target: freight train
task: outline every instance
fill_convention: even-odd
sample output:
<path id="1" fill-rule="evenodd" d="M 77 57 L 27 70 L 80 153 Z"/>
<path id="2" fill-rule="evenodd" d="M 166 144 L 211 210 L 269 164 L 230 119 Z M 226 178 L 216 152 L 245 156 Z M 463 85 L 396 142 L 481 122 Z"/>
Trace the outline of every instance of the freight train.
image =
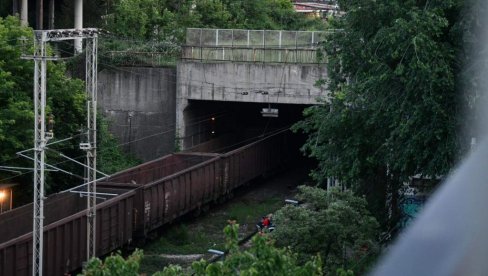
<path id="1" fill-rule="evenodd" d="M 102 182 L 97 183 L 96 244 L 96 255 L 101 256 L 146 237 L 151 232 L 190 212 L 196 212 L 215 202 L 221 202 L 230 197 L 235 189 L 255 179 L 278 169 L 293 157 L 290 150 L 292 141 L 289 130 L 282 130 L 224 153 L 204 153 L 186 152 L 171 154 L 115 174 Z M 74 189 L 49 196 L 45 201 L 43 268 L 44 275 L 62 275 L 80 268 L 86 259 L 87 253 L 86 239 L 87 235 L 86 198 L 83 193 L 76 193 L 81 189 Z M 0 215 L 0 276 L 20 275 L 32 275 L 32 204 L 6 212 Z"/>

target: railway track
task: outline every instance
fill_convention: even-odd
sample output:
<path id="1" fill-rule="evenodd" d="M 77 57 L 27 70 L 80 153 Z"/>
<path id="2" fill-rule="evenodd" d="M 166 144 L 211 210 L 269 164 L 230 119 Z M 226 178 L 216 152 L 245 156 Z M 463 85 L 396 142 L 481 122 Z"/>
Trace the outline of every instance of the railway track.
<path id="1" fill-rule="evenodd" d="M 102 256 L 140 239 L 144 239 L 150 232 L 172 222 L 188 213 L 197 211 L 209 204 L 231 197 L 233 191 L 254 179 L 273 171 L 294 157 L 288 149 L 298 147 L 291 144 L 290 131 L 279 131 L 256 141 L 221 154 L 205 153 L 182 153 L 172 154 L 118 173 L 98 184 L 97 192 L 104 193 L 106 197 L 98 199 L 96 218 L 96 255 Z M 68 191 L 49 196 L 45 203 L 44 252 L 44 275 L 61 275 L 78 269 L 86 259 L 86 198 L 80 197 L 82 193 L 75 194 Z M 30 255 L 32 250 L 32 205 L 27 205 L 0 215 L 0 275 L 30 275 L 32 268 Z M 84 192 L 81 187 L 77 192 Z"/>

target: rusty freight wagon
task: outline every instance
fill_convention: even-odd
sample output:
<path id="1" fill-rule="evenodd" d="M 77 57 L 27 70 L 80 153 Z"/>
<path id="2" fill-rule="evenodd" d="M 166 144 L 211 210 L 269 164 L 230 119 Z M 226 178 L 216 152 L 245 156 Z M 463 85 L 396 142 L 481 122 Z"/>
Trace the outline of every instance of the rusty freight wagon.
<path id="1" fill-rule="evenodd" d="M 275 170 L 285 163 L 291 155 L 287 150 L 288 132 L 284 131 L 264 138 L 224 154 L 210 154 L 192 153 L 187 156 L 196 156 L 207 157 L 208 159 L 192 167 L 180 171 L 176 173 L 148 183 L 142 186 L 143 191 L 140 201 L 139 210 L 144 210 L 144 215 L 138 215 L 137 232 L 144 236 L 149 232 L 191 211 L 198 211 L 203 207 L 212 203 L 221 202 L 231 197 L 234 190 L 253 179 L 262 176 Z"/>
<path id="2" fill-rule="evenodd" d="M 67 192 L 50 196 L 45 202 L 44 253 L 44 275 L 60 275 L 78 268 L 86 258 L 86 198 L 82 198 L 77 194 Z M 32 275 L 32 203 L 5 213 L 0 216 L 0 275 Z M 105 188 L 101 185 L 97 189 L 103 193 L 107 193 L 117 195 L 103 201 L 99 199 L 97 203 L 97 255 L 103 255 L 132 240 L 132 216 L 135 190 Z"/>
<path id="3" fill-rule="evenodd" d="M 96 248 L 97 256 L 103 256 L 114 250 L 130 243 L 135 239 L 142 239 L 150 232 L 189 212 L 194 211 L 212 203 L 230 198 L 235 189 L 254 179 L 274 171 L 290 158 L 288 131 L 281 131 L 222 154 L 212 153 L 183 153 L 171 154 L 115 174 L 97 185 L 97 192 L 104 193 L 97 201 L 96 229 L 97 233 Z M 50 196 L 45 202 L 44 253 L 44 275 L 61 275 L 79 268 L 86 259 L 86 197 L 68 191 Z M 32 204 L 3 213 L 0 217 L 0 276 L 21 275 L 30 275 L 32 262 Z"/>

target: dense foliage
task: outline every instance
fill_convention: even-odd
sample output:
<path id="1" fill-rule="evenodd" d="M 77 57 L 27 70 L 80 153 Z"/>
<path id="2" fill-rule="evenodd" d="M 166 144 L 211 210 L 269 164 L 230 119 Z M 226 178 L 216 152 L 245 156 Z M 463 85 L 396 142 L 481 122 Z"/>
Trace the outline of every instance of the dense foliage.
<path id="1" fill-rule="evenodd" d="M 34 115 L 33 108 L 33 79 L 34 65 L 32 61 L 20 59 L 23 49 L 28 53 L 32 53 L 32 29 L 21 27 L 17 17 L 8 17 L 4 19 L 0 17 L 0 164 L 13 166 L 32 167 L 32 163 L 28 162 L 23 159 L 16 157 L 16 152 L 33 147 L 33 121 Z M 53 114 L 56 122 L 54 132 L 56 138 L 67 137 L 78 134 L 80 126 L 84 120 L 84 102 L 85 98 L 82 81 L 68 78 L 65 74 L 65 66 L 61 63 L 48 62 L 47 71 L 47 90 L 49 91 L 47 99 L 47 114 Z M 66 148 L 64 152 L 68 155 L 80 154 L 73 143 L 59 145 Z M 29 183 L 30 175 L 12 179 L 13 182 Z M 0 178 L 5 179 L 13 175 L 0 171 Z M 47 175 L 54 181 L 59 181 L 53 174 Z M 24 192 L 30 190 L 23 187 Z M 54 187 L 48 185 L 48 189 Z M 52 147 L 56 149 L 60 147 Z"/>
<path id="2" fill-rule="evenodd" d="M 203 260 L 193 262 L 191 269 L 184 269 L 176 264 L 165 267 L 154 275 L 158 276 L 181 275 L 333 275 L 363 275 L 376 258 L 378 251 L 378 224 L 375 218 L 367 211 L 365 199 L 353 196 L 351 192 L 343 192 L 336 190 L 328 191 L 318 188 L 301 186 L 297 197 L 301 202 L 300 206 L 285 206 L 276 213 L 275 218 L 276 230 L 268 235 L 255 235 L 249 248 L 244 249 L 238 245 L 238 225 L 232 221 L 224 230 L 226 241 L 225 247 L 227 252 L 223 260 L 211 263 Z M 82 275 L 138 275 L 139 263 L 143 255 L 141 251 L 136 250 L 126 261 L 118 255 L 109 256 L 103 263 L 100 259 L 94 259 L 90 261 L 84 270 Z"/>
<path id="3" fill-rule="evenodd" d="M 133 38 L 158 39 L 175 39 L 182 41 L 185 29 L 191 27 L 219 28 L 262 29 L 289 29 L 294 30 L 320 28 L 324 27 L 320 20 L 308 19 L 304 15 L 296 13 L 291 2 L 287 0 L 199 0 L 195 1 L 185 0 L 181 1 L 167 0 L 117 0 L 113 7 L 113 13 L 107 27 L 113 33 Z"/>
<path id="4" fill-rule="evenodd" d="M 383 225 L 392 229 L 398 216 L 398 191 L 402 183 L 415 175 L 434 179 L 449 172 L 459 155 L 461 144 L 458 134 L 461 122 L 460 116 L 464 100 L 457 91 L 457 79 L 461 64 L 457 57 L 462 47 L 459 24 L 462 0 L 403 1 L 395 0 L 360 1 L 344 0 L 338 2 L 346 14 L 331 23 L 333 27 L 341 30 L 330 36 L 324 44 L 324 48 L 328 55 L 328 70 L 330 79 L 327 84 L 331 92 L 329 99 L 322 105 L 310 108 L 305 112 L 306 118 L 294 127 L 310 135 L 303 149 L 308 155 L 318 159 L 319 165 L 313 176 L 322 183 L 328 177 L 336 177 L 343 184 L 366 196 L 374 213 Z"/>
<path id="5" fill-rule="evenodd" d="M 120 252 L 117 253 L 108 257 L 103 261 L 98 258 L 94 258 L 89 261 L 83 270 L 83 275 L 88 276 L 109 276 L 114 275 L 137 276 L 141 260 L 143 256 L 143 252 L 140 250 L 136 250 L 125 260 L 120 254 Z"/>
<path id="6" fill-rule="evenodd" d="M 192 265 L 196 275 L 304 275 L 322 275 L 321 264 L 320 258 L 312 257 L 306 263 L 298 264 L 297 256 L 287 249 L 279 249 L 273 246 L 272 241 L 263 236 L 257 235 L 252 239 L 252 245 L 248 250 L 242 251 L 237 244 L 238 236 L 238 224 L 231 224 L 224 229 L 227 239 L 226 247 L 228 254 L 224 260 L 215 263 L 209 264 L 204 261 L 196 262 Z"/>
<path id="7" fill-rule="evenodd" d="M 327 191 L 314 187 L 300 186 L 297 198 L 300 202 L 298 206 L 288 205 L 276 212 L 275 217 L 276 230 L 271 234 L 279 246 L 288 246 L 303 259 L 307 260 L 318 253 L 322 259 L 324 272 L 333 275 L 339 268 L 352 270 L 357 275 L 362 275 L 376 257 L 379 250 L 377 241 L 379 234 L 379 224 L 366 208 L 367 204 L 364 198 L 356 197 L 350 191 L 344 192 L 336 190 Z"/>
<path id="8" fill-rule="evenodd" d="M 156 276 L 197 275 L 210 275 L 214 276 L 223 275 L 300 275 L 307 276 L 322 275 L 321 263 L 320 258 L 313 257 L 305 263 L 299 264 L 297 259 L 297 255 L 292 253 L 287 249 L 277 249 L 268 238 L 258 235 L 253 238 L 251 247 L 244 250 L 239 247 L 238 242 L 238 224 L 231 223 L 224 230 L 226 237 L 226 247 L 227 253 L 225 259 L 221 261 L 210 263 L 204 260 L 197 261 L 192 264 L 192 271 L 185 271 L 180 266 L 172 265 L 166 267 L 161 271 L 154 274 Z M 137 250 L 125 261 L 120 255 L 114 255 L 106 258 L 105 263 L 96 258 L 91 260 L 83 271 L 83 275 L 89 276 L 104 275 L 138 275 L 139 263 L 142 256 L 142 252 Z"/>
<path id="9" fill-rule="evenodd" d="M 111 12 L 99 26 L 111 32 L 101 43 L 101 56 L 107 58 L 106 63 L 130 63 L 142 60 L 140 52 L 158 52 L 163 60 L 162 64 L 172 64 L 179 58 L 181 45 L 185 43 L 186 28 L 258 29 L 315 30 L 325 28 L 324 23 L 318 19 L 310 19 L 301 14 L 295 12 L 290 1 L 286 0 L 195 0 L 184 0 L 180 1 L 170 0 L 115 0 L 110 8 Z M 112 55 L 113 51 L 118 51 L 116 59 Z"/>
<path id="10" fill-rule="evenodd" d="M 32 29 L 21 27 L 18 19 L 14 17 L 0 18 L 0 165 L 9 166 L 32 167 L 32 163 L 16 156 L 16 152 L 28 149 L 33 147 L 33 122 L 34 118 L 33 105 L 33 81 L 34 65 L 32 61 L 21 59 L 22 50 L 27 54 L 32 53 Z M 49 147 L 53 150 L 59 151 L 68 156 L 75 157 L 82 161 L 85 154 L 78 149 L 81 137 L 80 129 L 86 124 L 85 97 L 83 81 L 67 77 L 64 62 L 48 62 L 47 71 L 47 109 L 46 113 L 54 115 L 54 134 L 55 140 L 75 136 L 75 139 Z M 116 146 L 116 142 L 108 133 L 107 127 L 102 126 L 99 133 L 100 137 L 99 158 L 102 162 L 101 168 L 113 172 L 134 163 L 134 160 L 122 155 Z M 29 193 L 32 181 L 30 173 L 19 174 L 6 171 L 0 171 L 0 182 L 11 182 L 23 184 L 18 188 L 21 193 L 16 193 L 16 197 L 21 199 L 15 203 L 21 203 L 31 198 Z M 72 177 L 59 173 L 47 173 L 47 192 L 58 191 L 82 182 L 80 177 Z M 58 166 L 79 176 L 83 176 L 83 168 L 73 163 L 59 157 L 58 151 L 47 151 L 47 162 L 51 164 L 59 163 Z M 111 164 L 110 168 L 106 168 L 107 164 Z"/>

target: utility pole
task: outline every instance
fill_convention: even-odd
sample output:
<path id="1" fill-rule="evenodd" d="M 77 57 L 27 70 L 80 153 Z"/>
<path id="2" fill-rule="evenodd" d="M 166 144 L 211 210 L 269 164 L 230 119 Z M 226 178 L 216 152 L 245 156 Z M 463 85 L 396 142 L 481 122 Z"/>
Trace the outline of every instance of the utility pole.
<path id="1" fill-rule="evenodd" d="M 74 28 L 77 29 L 82 29 L 83 27 L 83 0 L 74 0 Z M 82 42 L 81 38 L 79 39 L 75 39 L 74 48 L 74 50 L 75 54 L 80 53 L 82 49 Z"/>
<path id="2" fill-rule="evenodd" d="M 87 228 L 88 238 L 87 242 L 88 258 L 94 257 L 95 251 L 95 244 L 96 182 L 91 180 L 96 180 L 96 105 L 97 83 L 97 59 L 98 29 L 66 29 L 62 30 L 34 30 L 34 55 L 22 57 L 26 59 L 34 59 L 34 130 L 35 134 L 34 141 L 34 181 L 33 239 L 32 276 L 39 276 L 43 274 L 43 228 L 44 212 L 45 150 L 47 142 L 53 135 L 46 135 L 45 127 L 46 89 L 47 60 L 57 60 L 57 57 L 47 56 L 46 46 L 48 42 L 78 39 L 87 39 L 87 49 L 86 68 L 87 76 L 86 80 L 88 122 L 88 143 L 81 143 L 79 147 L 87 151 L 87 164 L 89 168 L 87 174 L 89 181 L 87 185 Z"/>
<path id="3" fill-rule="evenodd" d="M 44 189 L 45 153 L 45 147 L 47 141 L 45 135 L 45 119 L 46 97 L 46 67 L 48 58 L 46 54 L 46 33 L 35 31 L 34 34 L 35 38 L 34 47 L 35 47 L 33 59 L 34 59 L 34 123 L 34 131 L 35 135 L 34 142 L 34 185 L 33 236 L 33 270 L 33 276 L 42 275 L 43 267 L 43 231 L 44 209 Z"/>
<path id="4" fill-rule="evenodd" d="M 21 0 L 21 16 L 20 14 L 21 21 L 21 25 L 24 26 L 28 26 L 28 0 Z"/>
<path id="5" fill-rule="evenodd" d="M 86 175 L 87 190 L 88 194 L 87 199 L 88 206 L 87 221 L 88 225 L 87 230 L 87 261 L 96 256 L 96 178 L 96 156 L 97 142 L 96 138 L 97 130 L 96 126 L 97 108 L 97 57 L 98 39 L 96 36 L 86 41 L 86 90 L 88 98 L 87 101 L 87 132 L 89 146 L 86 149 L 87 156 L 86 157 Z"/>

